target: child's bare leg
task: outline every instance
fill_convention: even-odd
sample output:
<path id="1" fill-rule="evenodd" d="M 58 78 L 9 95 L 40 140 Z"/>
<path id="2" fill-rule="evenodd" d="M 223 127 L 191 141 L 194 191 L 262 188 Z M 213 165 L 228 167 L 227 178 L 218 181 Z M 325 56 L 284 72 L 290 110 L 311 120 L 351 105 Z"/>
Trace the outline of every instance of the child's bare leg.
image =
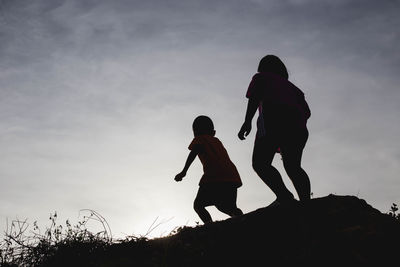
<path id="1" fill-rule="evenodd" d="M 276 168 L 271 165 L 275 154 L 277 149 L 277 146 L 271 143 L 265 138 L 260 138 L 258 141 L 257 139 L 254 147 L 252 160 L 253 168 L 258 175 L 262 180 L 275 194 L 279 200 L 290 200 L 294 197 L 286 187 L 279 172 Z"/>
<path id="2" fill-rule="evenodd" d="M 235 206 L 223 206 L 217 205 L 216 208 L 220 211 L 232 217 L 236 217 L 242 215 L 243 215 L 243 211 Z"/>
<path id="3" fill-rule="evenodd" d="M 300 200 L 302 201 L 306 201 L 310 199 L 311 189 L 310 180 L 307 174 L 301 166 L 301 161 L 302 157 L 303 149 L 307 140 L 308 132 L 304 132 L 300 137 L 298 142 L 295 142 L 284 145 L 283 152 L 283 161 L 284 167 L 296 190 Z"/>
<path id="4" fill-rule="evenodd" d="M 209 213 L 205 208 L 205 206 L 200 203 L 198 202 L 200 201 L 195 201 L 194 204 L 194 209 L 200 218 L 203 222 L 203 223 L 207 223 L 212 222 L 212 219 L 210 214 Z"/>
<path id="5" fill-rule="evenodd" d="M 193 204 L 194 209 L 200 218 L 203 222 L 204 223 L 212 222 L 212 220 L 211 216 L 207 210 L 206 211 L 205 207 L 210 205 L 209 197 L 210 193 L 210 188 L 206 186 L 200 186 L 196 197 L 194 201 L 194 206 Z"/>
<path id="6" fill-rule="evenodd" d="M 218 210 L 232 217 L 243 215 L 243 214 L 242 210 L 238 208 L 236 204 L 237 198 L 237 189 L 233 187 L 227 187 L 221 190 L 221 195 L 222 199 L 215 205 Z"/>
<path id="7" fill-rule="evenodd" d="M 289 150 L 289 153 L 285 154 L 283 158 L 284 167 L 296 190 L 300 200 L 302 201 L 306 201 L 310 199 L 311 190 L 310 187 L 310 180 L 307 174 L 301 166 L 301 160 L 302 150 Z"/>

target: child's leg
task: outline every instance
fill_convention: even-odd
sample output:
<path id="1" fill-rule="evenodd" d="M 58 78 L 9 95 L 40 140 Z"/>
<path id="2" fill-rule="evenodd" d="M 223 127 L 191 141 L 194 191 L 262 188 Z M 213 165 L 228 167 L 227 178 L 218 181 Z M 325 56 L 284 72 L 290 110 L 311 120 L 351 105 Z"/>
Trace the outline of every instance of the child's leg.
<path id="1" fill-rule="evenodd" d="M 207 188 L 204 188 L 200 186 L 196 198 L 194 202 L 194 209 L 200 218 L 203 222 L 204 223 L 212 222 L 212 220 L 211 216 L 207 210 L 204 208 L 209 205 L 207 202 L 207 196 L 208 196 L 207 192 Z"/>
<path id="2" fill-rule="evenodd" d="M 298 136 L 298 142 L 290 142 L 284 145 L 282 149 L 283 157 L 282 156 L 284 167 L 296 190 L 300 200 L 305 201 L 310 199 L 311 188 L 309 178 L 307 174 L 301 166 L 301 161 L 303 149 L 307 140 L 308 132 L 303 132 L 302 136 Z"/>
<path id="3" fill-rule="evenodd" d="M 220 195 L 221 197 L 220 201 L 215 205 L 217 209 L 226 214 L 232 217 L 243 215 L 243 214 L 242 210 L 238 208 L 236 204 L 237 196 L 237 189 L 236 187 L 228 186 L 228 187 L 221 189 Z"/>
<path id="4" fill-rule="evenodd" d="M 291 199 L 294 197 L 291 193 L 286 187 L 278 170 L 274 167 L 272 165 L 273 158 L 277 150 L 278 145 L 273 142 L 275 141 L 269 140 L 269 137 L 265 137 L 256 139 L 254 146 L 253 154 L 252 159 L 253 168 L 258 175 L 267 186 L 274 192 L 278 199 L 282 201 L 287 199 Z"/>
<path id="5" fill-rule="evenodd" d="M 240 209 L 235 205 L 216 205 L 216 208 L 220 211 L 232 217 L 236 217 L 237 216 L 243 215 L 243 213 L 241 209 Z"/>
<path id="6" fill-rule="evenodd" d="M 207 223 L 212 222 L 212 220 L 211 216 L 207 210 L 206 210 L 204 206 L 197 206 L 195 203 L 194 208 L 195 210 L 198 215 L 203 222 L 203 223 Z"/>
<path id="7" fill-rule="evenodd" d="M 236 217 L 242 215 L 244 215 L 243 214 L 242 210 L 236 207 L 231 207 L 217 206 L 217 209 L 226 214 L 232 217 Z"/>

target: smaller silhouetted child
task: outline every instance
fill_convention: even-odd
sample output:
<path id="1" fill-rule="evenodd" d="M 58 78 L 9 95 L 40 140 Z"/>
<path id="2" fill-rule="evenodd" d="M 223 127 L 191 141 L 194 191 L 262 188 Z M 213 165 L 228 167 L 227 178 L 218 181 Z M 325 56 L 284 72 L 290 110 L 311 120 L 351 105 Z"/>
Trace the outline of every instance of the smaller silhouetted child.
<path id="1" fill-rule="evenodd" d="M 204 223 L 212 222 L 211 216 L 205 207 L 210 206 L 214 206 L 222 212 L 232 217 L 244 214 L 236 205 L 237 195 L 237 190 L 242 184 L 239 174 L 235 166 L 230 159 L 226 150 L 218 138 L 215 137 L 215 132 L 212 120 L 206 116 L 198 116 L 193 123 L 194 138 L 189 147 L 190 152 L 186 161 L 184 168 L 180 173 L 176 175 L 175 180 L 180 181 L 185 177 L 188 169 L 198 155 L 203 166 L 204 173 L 199 183 L 199 189 L 194 202 L 194 209 Z"/>

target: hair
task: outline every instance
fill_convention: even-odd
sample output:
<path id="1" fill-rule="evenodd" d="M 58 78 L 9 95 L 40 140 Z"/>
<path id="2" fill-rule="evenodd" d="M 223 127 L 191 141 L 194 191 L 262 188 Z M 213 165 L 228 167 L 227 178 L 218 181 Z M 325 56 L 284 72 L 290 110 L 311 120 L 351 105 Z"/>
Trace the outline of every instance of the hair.
<path id="1" fill-rule="evenodd" d="M 214 125 L 212 121 L 209 117 L 203 115 L 199 115 L 201 116 L 196 117 L 194 121 L 193 122 L 193 126 L 192 124 L 193 131 L 196 136 L 199 135 L 209 134 L 212 135 L 214 134 Z"/>
<path id="2" fill-rule="evenodd" d="M 273 55 L 267 55 L 260 60 L 257 72 L 270 72 L 278 75 L 286 79 L 290 78 L 289 77 L 288 72 L 283 62 L 277 56 Z"/>

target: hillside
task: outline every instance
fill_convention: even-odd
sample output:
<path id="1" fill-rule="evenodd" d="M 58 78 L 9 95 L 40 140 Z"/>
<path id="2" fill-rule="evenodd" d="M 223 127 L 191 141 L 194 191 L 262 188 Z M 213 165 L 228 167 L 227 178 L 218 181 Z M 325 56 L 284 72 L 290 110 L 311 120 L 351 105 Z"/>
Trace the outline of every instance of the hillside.
<path id="1" fill-rule="evenodd" d="M 400 237 L 400 223 L 389 215 L 383 214 L 369 205 L 365 201 L 353 196 L 344 196 L 331 195 L 313 199 L 306 206 L 281 206 L 261 208 L 242 216 L 192 228 L 186 227 L 167 237 L 149 240 L 141 239 L 95 248 L 84 245 L 60 248 L 54 256 L 49 258 L 45 266 L 205 266 L 368 266 L 397 266 Z"/>

